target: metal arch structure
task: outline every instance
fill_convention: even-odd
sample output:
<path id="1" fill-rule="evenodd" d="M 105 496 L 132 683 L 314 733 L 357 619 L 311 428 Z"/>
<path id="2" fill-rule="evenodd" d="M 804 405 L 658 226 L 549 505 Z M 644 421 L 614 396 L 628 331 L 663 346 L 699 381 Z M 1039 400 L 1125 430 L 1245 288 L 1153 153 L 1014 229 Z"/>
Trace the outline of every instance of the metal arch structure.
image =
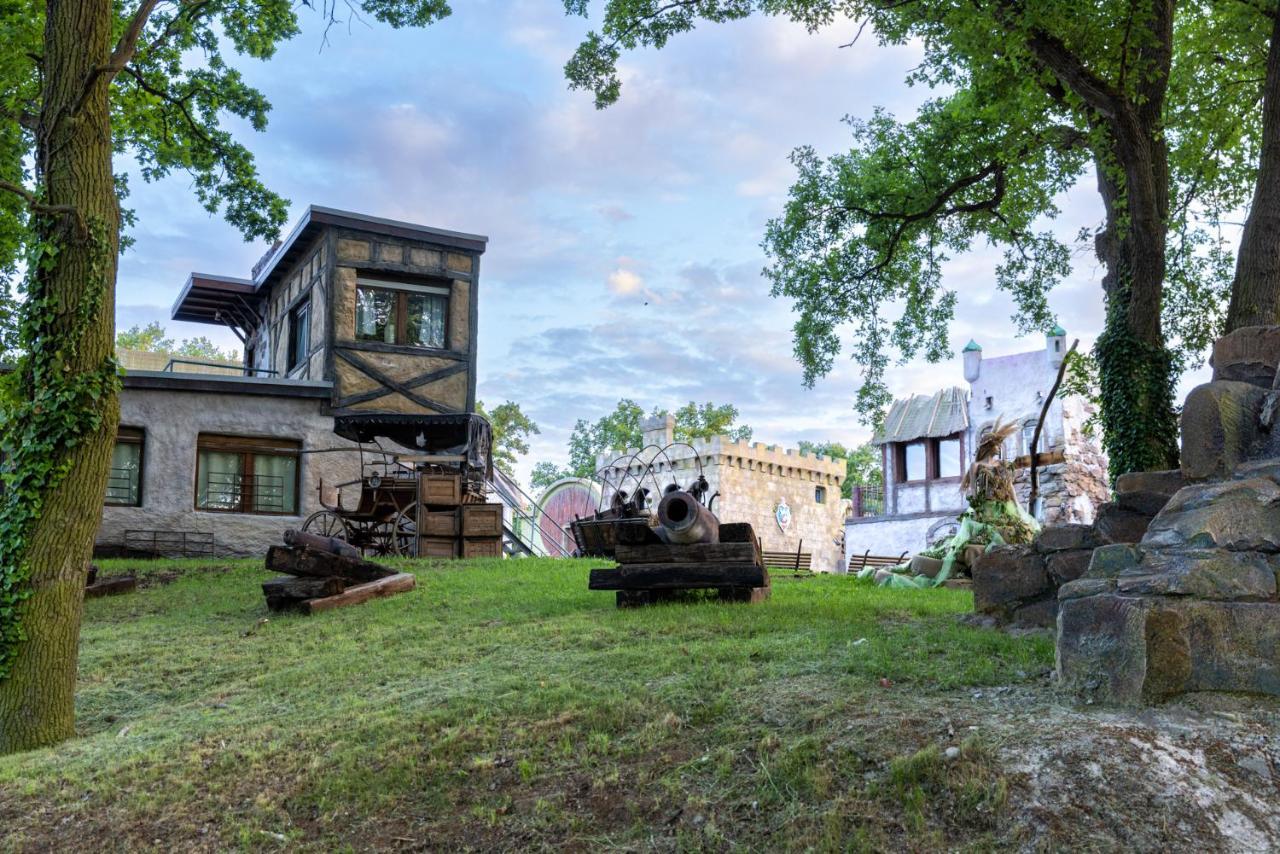
<path id="1" fill-rule="evenodd" d="M 547 554 L 553 556 L 571 556 L 578 550 L 569 529 L 571 524 L 578 519 L 591 517 L 598 510 L 603 494 L 599 484 L 589 479 L 569 477 L 558 480 L 547 487 L 537 501 L 536 517 L 538 521 L 537 530 Z"/>

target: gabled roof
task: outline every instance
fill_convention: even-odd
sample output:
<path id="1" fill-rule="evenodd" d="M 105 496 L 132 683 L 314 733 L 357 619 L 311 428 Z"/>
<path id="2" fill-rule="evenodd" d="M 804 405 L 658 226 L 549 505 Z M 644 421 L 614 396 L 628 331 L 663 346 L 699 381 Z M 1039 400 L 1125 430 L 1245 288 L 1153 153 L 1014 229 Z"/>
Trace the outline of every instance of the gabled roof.
<path id="1" fill-rule="evenodd" d="M 880 445 L 892 442 L 906 442 L 918 439 L 947 437 L 966 430 L 969 424 L 966 392 L 963 388 L 953 387 L 941 390 L 932 395 L 916 395 L 895 401 L 886 416 L 882 430 L 873 440 L 874 444 Z"/>

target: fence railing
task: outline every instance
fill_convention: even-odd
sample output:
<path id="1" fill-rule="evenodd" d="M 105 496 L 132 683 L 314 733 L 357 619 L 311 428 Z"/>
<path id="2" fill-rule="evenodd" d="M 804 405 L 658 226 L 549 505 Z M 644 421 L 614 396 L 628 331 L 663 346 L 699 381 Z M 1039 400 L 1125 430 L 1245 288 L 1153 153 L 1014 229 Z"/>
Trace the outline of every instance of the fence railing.
<path id="1" fill-rule="evenodd" d="M 225 363 L 221 362 L 193 359 L 170 358 L 163 370 L 165 372 L 188 372 L 177 366 L 192 366 L 221 371 L 231 375 L 244 376 L 275 376 L 279 373 L 274 370 Z M 210 371 L 200 371 L 205 374 Z"/>
<path id="2" fill-rule="evenodd" d="M 138 471 L 134 468 L 112 467 L 109 474 L 105 498 L 105 503 L 113 505 L 137 506 L 139 496 Z"/>
<path id="3" fill-rule="evenodd" d="M 281 476 L 258 475 L 248 476 L 227 472 L 209 472 L 206 487 L 200 503 L 200 509 L 268 513 L 294 513 L 297 508 L 286 502 L 285 478 Z"/>
<path id="4" fill-rule="evenodd" d="M 852 518 L 864 518 L 884 515 L 885 509 L 885 499 L 883 485 L 853 485 L 851 495 L 852 502 L 851 513 Z"/>

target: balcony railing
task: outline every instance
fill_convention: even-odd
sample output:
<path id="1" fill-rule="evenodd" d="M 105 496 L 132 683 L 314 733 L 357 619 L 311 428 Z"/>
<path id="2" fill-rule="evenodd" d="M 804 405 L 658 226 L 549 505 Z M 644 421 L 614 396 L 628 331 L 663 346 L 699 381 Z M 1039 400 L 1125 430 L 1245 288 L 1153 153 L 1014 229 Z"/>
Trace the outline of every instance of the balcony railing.
<path id="1" fill-rule="evenodd" d="M 866 518 L 884 515 L 885 509 L 884 490 L 882 485 L 853 485 L 851 496 L 852 501 L 851 514 L 852 518 Z"/>
<path id="2" fill-rule="evenodd" d="M 236 376 L 278 376 L 278 371 L 214 361 L 193 359 L 171 358 L 164 367 L 164 372 L 209 373 L 223 373 Z M 191 370 L 192 366 L 201 370 Z"/>

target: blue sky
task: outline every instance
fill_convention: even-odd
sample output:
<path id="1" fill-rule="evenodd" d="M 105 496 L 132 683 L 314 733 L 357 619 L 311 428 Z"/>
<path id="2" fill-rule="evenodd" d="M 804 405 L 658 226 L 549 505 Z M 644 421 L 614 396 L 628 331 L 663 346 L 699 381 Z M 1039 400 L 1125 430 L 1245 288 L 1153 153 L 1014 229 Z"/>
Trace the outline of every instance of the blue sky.
<path id="1" fill-rule="evenodd" d="M 703 28 L 666 47 L 624 57 L 622 100 L 609 110 L 596 111 L 589 93 L 568 91 L 561 69 L 590 23 L 563 15 L 559 0 L 473 0 L 457 3 L 454 16 L 429 29 L 396 32 L 375 23 L 334 32 L 322 51 L 318 21 L 304 17 L 304 31 L 269 63 L 241 63 L 247 77 L 274 105 L 267 133 L 242 132 L 268 184 L 291 200 L 293 218 L 310 203 L 489 235 L 481 272 L 479 397 L 490 404 L 513 399 L 543 428 L 522 471 L 543 458 L 561 462 L 574 420 L 598 418 L 625 395 L 645 406 L 675 407 L 689 400 L 735 403 L 759 441 L 792 445 L 802 439 L 860 442 L 869 436 L 851 409 L 859 371 L 845 359 L 813 389 L 805 389 L 792 354 L 790 305 L 769 297 L 759 245 L 766 221 L 781 210 L 792 175 L 786 155 L 802 143 L 829 154 L 848 147 L 844 115 L 868 116 L 876 105 L 907 117 L 928 93 L 901 82 L 920 56 L 914 47 L 881 48 L 868 35 L 844 50 L 857 25 L 838 25 L 814 36 L 790 22 L 763 18 Z M 244 276 L 266 246 L 244 243 L 232 229 L 197 206 L 183 175 L 150 186 L 135 180 L 130 202 L 139 215 L 135 246 L 122 258 L 117 317 L 122 328 L 159 319 L 177 336 L 207 335 L 225 345 L 239 345 L 226 329 L 168 321 L 169 307 L 191 270 Z M 889 372 L 898 395 L 962 383 L 958 351 L 971 336 L 992 356 L 1041 346 L 1042 339 L 1014 339 L 1010 300 L 993 289 L 996 253 L 980 252 L 950 262 L 945 281 L 961 295 L 950 341 L 957 356 L 943 365 L 907 364 Z M 1100 270 L 1091 253 L 1080 252 L 1071 278 L 1050 297 L 1064 327 L 1089 347 L 1101 324 Z M 1066 238 L 1099 221 L 1101 211 L 1091 184 L 1065 195 L 1056 229 Z"/>

